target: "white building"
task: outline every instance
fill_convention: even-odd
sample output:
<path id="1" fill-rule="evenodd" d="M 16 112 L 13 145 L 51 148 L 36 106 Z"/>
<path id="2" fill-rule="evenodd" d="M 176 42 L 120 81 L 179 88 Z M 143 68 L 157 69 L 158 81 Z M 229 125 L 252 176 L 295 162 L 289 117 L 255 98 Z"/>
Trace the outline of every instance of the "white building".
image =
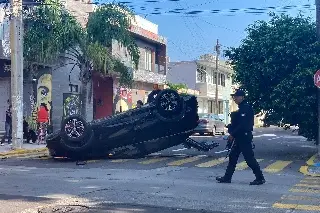
<path id="1" fill-rule="evenodd" d="M 218 86 L 218 111 L 220 115 L 224 118 L 226 124 L 229 122 L 229 115 L 231 104 L 230 94 L 233 92 L 232 87 L 232 80 L 231 76 L 233 72 L 231 66 L 227 65 L 225 61 L 218 61 L 218 73 L 216 70 L 216 63 L 215 56 L 210 54 L 206 54 L 201 56 L 198 60 L 192 61 L 170 62 L 168 66 L 167 77 L 167 81 L 174 83 L 183 83 L 187 85 L 189 89 L 199 90 L 198 100 L 199 108 L 199 113 L 215 113 L 216 83 Z"/>

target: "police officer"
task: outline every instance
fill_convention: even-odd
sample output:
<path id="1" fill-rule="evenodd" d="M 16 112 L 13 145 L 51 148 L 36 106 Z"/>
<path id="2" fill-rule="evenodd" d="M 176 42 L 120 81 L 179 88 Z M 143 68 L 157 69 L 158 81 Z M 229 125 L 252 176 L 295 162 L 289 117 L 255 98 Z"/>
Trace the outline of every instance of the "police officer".
<path id="1" fill-rule="evenodd" d="M 238 159 L 241 153 L 242 153 L 247 164 L 253 171 L 256 177 L 256 179 L 252 182 L 250 182 L 250 185 L 260 185 L 265 183 L 265 179 L 258 163 L 254 156 L 254 153 L 252 147 L 252 142 L 253 136 L 252 134 L 254 122 L 254 113 L 252 107 L 244 100 L 245 94 L 242 90 L 238 90 L 233 94 L 231 95 L 238 106 L 238 111 L 236 111 L 234 125 L 228 139 L 230 141 L 235 140 L 233 147 L 231 149 L 229 156 L 229 161 L 224 177 L 217 177 L 216 180 L 221 183 L 231 183 L 232 176 L 235 170 Z"/>

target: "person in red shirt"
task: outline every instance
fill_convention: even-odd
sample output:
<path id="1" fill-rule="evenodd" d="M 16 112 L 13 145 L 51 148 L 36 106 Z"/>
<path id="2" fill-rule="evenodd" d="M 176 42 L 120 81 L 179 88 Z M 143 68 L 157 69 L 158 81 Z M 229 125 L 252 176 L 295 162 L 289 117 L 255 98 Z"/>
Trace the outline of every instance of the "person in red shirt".
<path id="1" fill-rule="evenodd" d="M 38 112 L 37 117 L 38 125 L 38 144 L 43 143 L 45 143 L 45 140 L 47 132 L 47 126 L 49 122 L 49 111 L 45 103 L 41 103 Z"/>

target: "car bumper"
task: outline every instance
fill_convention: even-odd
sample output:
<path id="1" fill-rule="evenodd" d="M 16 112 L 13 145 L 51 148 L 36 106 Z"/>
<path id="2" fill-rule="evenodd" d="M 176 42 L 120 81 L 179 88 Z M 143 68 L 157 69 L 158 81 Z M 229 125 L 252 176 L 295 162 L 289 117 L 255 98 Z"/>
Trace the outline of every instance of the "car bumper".
<path id="1" fill-rule="evenodd" d="M 207 127 L 198 128 L 200 127 L 194 129 L 194 133 L 208 133 L 212 132 L 212 129 L 211 129 Z"/>

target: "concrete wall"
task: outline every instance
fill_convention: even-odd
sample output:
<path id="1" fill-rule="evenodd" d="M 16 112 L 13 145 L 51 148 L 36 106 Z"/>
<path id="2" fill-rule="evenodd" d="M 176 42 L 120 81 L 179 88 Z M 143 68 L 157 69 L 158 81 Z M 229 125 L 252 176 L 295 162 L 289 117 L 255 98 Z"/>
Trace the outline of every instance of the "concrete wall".
<path id="1" fill-rule="evenodd" d="M 79 80 L 79 76 L 80 70 L 76 65 L 72 71 L 73 66 L 74 65 L 70 64 L 60 68 L 53 68 L 52 75 L 52 103 L 54 107 L 52 118 L 53 126 L 54 131 L 60 127 L 61 120 L 63 115 L 63 104 L 64 102 L 63 97 L 63 93 L 70 93 L 69 88 L 69 84 L 78 85 L 78 92 L 71 92 L 74 94 L 79 94 L 81 90 L 81 85 Z M 91 82 L 87 86 L 88 96 L 91 91 L 91 99 L 90 103 L 87 99 L 87 121 L 91 121 L 93 118 L 93 100 L 92 89 L 90 92 Z M 71 61 L 68 62 L 71 63 Z"/>
<path id="2" fill-rule="evenodd" d="M 197 67 L 196 63 L 191 61 L 192 62 L 170 62 L 168 66 L 167 75 L 167 80 L 171 83 L 177 84 L 182 83 L 186 84 L 189 89 L 193 89 L 194 91 L 196 88 L 196 73 Z"/>

